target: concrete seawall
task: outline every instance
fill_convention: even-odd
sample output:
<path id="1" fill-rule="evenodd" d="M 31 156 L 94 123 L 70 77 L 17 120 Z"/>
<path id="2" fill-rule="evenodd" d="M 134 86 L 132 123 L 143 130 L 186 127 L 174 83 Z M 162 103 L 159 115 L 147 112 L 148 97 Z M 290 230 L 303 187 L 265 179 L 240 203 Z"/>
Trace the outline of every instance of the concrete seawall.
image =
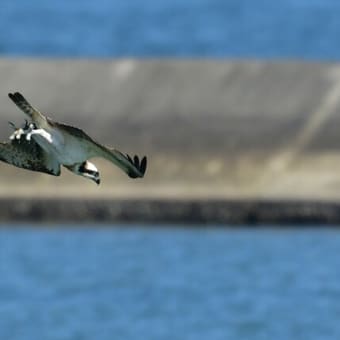
<path id="1" fill-rule="evenodd" d="M 16 221 L 20 227 L 20 222 L 34 221 L 43 225 L 47 223 L 58 224 L 76 223 L 80 226 L 92 223 L 108 224 L 113 223 L 138 223 L 138 225 L 162 224 L 183 226 L 190 225 L 214 226 L 219 225 L 232 226 L 268 225 L 280 227 L 289 225 L 294 227 L 303 225 L 312 226 L 340 226 L 340 203 L 320 201 L 284 200 L 250 200 L 244 199 L 240 200 L 200 199 L 114 199 L 103 199 L 89 200 L 81 198 L 76 199 L 16 198 L 0 199 L 1 209 L 0 222 L 5 223 Z"/>
<path id="2" fill-rule="evenodd" d="M 81 127 L 97 140 L 116 147 L 127 153 L 148 154 L 149 168 L 145 180 L 132 181 L 111 165 L 101 160 L 95 161 L 102 173 L 102 185 L 98 187 L 88 181 L 64 171 L 59 178 L 14 168 L 1 163 L 0 197 L 34 197 L 104 199 L 205 199 L 299 200 L 336 201 L 340 199 L 340 64 L 327 64 L 288 62 L 228 61 L 118 60 L 113 61 L 12 59 L 0 59 L 0 86 L 1 118 L 0 131 L 4 141 L 10 133 L 7 120 L 20 124 L 24 117 L 6 96 L 9 91 L 21 91 L 34 105 L 53 119 Z"/>

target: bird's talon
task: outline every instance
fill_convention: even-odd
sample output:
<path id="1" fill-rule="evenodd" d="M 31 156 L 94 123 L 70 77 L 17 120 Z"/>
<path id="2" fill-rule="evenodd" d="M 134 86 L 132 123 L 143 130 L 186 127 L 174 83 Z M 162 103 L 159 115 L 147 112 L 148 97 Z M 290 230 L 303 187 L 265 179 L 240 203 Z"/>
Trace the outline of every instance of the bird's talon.
<path id="1" fill-rule="evenodd" d="M 9 121 L 8 124 L 9 124 L 11 128 L 13 128 L 14 131 L 17 129 L 14 123 Z"/>

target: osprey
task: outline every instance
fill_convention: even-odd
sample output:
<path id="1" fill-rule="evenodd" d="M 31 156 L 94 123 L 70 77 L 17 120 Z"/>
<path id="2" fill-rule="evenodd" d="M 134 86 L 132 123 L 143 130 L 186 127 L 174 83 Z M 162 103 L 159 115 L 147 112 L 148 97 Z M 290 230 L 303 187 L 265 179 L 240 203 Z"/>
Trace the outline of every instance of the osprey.
<path id="1" fill-rule="evenodd" d="M 146 172 L 147 160 L 145 156 L 140 160 L 137 155 L 132 159 L 129 155 L 125 155 L 118 150 L 106 147 L 95 141 L 80 129 L 53 121 L 31 106 L 29 102 L 18 92 L 13 94 L 9 92 L 9 97 L 29 118 L 29 123 L 26 119 L 26 124 L 20 128 L 16 128 L 13 123 L 10 123 L 15 131 L 10 137 L 10 141 L 6 142 L 0 143 L 0 160 L 21 168 L 42 172 L 59 177 L 61 171 L 60 169 L 61 165 L 76 174 L 92 180 L 99 185 L 100 179 L 98 170 L 94 164 L 87 160 L 94 157 L 103 157 L 116 165 L 120 168 L 131 178 L 142 178 Z"/>

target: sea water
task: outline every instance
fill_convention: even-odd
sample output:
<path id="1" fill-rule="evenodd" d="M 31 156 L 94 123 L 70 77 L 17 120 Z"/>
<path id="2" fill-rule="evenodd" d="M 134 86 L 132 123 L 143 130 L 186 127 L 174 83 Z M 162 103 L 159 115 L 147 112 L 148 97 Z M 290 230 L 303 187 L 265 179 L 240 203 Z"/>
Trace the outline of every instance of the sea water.
<path id="1" fill-rule="evenodd" d="M 195 340 L 256 339 L 340 339 L 340 268 L 339 264 L 340 230 L 317 229 L 225 228 L 210 226 L 206 228 L 170 226 L 157 228 L 144 226 L 47 226 L 46 228 L 24 225 L 22 226 L 4 226 L 0 230 L 0 339 L 33 340 L 72 339 L 99 339 L 103 340 L 120 339 L 153 339 L 158 340 L 191 339 Z"/>
<path id="2" fill-rule="evenodd" d="M 132 1 L 118 0 L 47 1 L 41 0 L 2 0 L 0 4 L 0 54 L 8 56 L 83 57 L 153 57 L 182 57 L 277 58 L 338 60 L 340 56 L 339 34 L 340 30 L 340 2 L 336 0 L 263 0 L 259 1 L 245 0 L 136 0 Z"/>

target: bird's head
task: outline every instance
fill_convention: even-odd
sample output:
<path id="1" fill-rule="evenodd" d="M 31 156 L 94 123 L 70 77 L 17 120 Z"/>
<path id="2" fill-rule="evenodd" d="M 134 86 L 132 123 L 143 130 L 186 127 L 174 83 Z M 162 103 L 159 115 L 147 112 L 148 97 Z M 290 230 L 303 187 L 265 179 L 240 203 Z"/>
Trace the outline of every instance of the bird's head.
<path id="1" fill-rule="evenodd" d="M 84 177 L 93 180 L 98 186 L 100 183 L 100 175 L 98 170 L 95 165 L 88 161 L 83 162 L 85 163 L 77 164 L 73 170 L 75 173 Z"/>

